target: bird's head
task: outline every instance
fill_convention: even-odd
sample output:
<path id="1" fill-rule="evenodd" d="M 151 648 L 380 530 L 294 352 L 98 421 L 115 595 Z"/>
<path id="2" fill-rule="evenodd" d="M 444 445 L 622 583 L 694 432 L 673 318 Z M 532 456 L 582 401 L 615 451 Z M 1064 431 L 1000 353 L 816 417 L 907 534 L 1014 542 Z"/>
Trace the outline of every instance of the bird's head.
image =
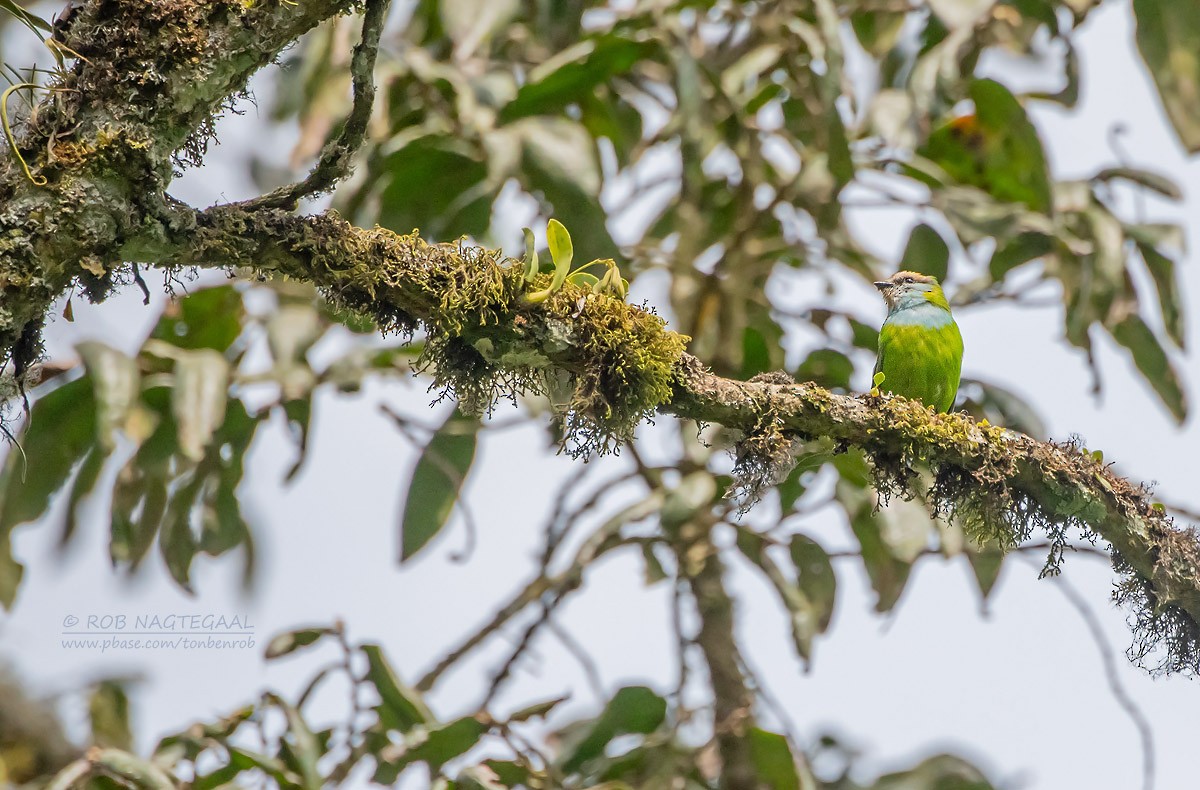
<path id="1" fill-rule="evenodd" d="M 911 271 L 899 271 L 887 280 L 873 283 L 879 289 L 890 311 L 912 307 L 925 302 L 931 303 L 949 311 L 949 305 L 936 278 Z"/>

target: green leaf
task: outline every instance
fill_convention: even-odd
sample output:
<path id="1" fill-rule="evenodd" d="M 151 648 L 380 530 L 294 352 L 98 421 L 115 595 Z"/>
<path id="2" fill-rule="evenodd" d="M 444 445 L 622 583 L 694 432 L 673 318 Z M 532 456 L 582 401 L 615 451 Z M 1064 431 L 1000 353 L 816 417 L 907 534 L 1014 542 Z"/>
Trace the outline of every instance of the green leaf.
<path id="1" fill-rule="evenodd" d="M 432 722 L 432 716 L 417 693 L 400 682 L 377 644 L 365 644 L 360 647 L 368 661 L 368 669 L 366 677 L 375 687 L 381 699 L 376 709 L 381 724 L 384 728 L 404 733 L 416 726 Z"/>
<path id="2" fill-rule="evenodd" d="M 1185 149 L 1191 153 L 1200 152 L 1200 16 L 1192 0 L 1134 0 L 1133 9 L 1137 24 L 1136 38 L 1139 50 L 1155 82 L 1167 114 Z"/>
<path id="3" fill-rule="evenodd" d="M 773 790 L 799 790 L 801 785 L 795 759 L 785 737 L 753 726 L 747 733 L 752 761 L 760 783 Z"/>
<path id="4" fill-rule="evenodd" d="M 453 136 L 430 135 L 412 140 L 384 160 L 375 178 L 379 194 L 378 223 L 399 233 L 407 233 L 418 227 L 427 238 L 452 238 L 463 235 L 480 236 L 489 226 L 493 191 L 484 184 L 489 170 L 475 147 Z"/>
<path id="5" fill-rule="evenodd" d="M 1173 200 L 1180 201 L 1184 199 L 1184 195 L 1175 181 L 1164 175 L 1156 172 L 1138 168 L 1126 167 L 1114 167 L 1101 170 L 1094 177 L 1095 181 L 1108 182 L 1115 179 L 1127 180 L 1151 190 Z"/>
<path id="6" fill-rule="evenodd" d="M 286 736 L 280 745 L 279 754 L 285 765 L 301 778 L 304 790 L 320 790 L 326 785 L 318 769 L 318 762 L 322 755 L 322 749 L 319 741 L 301 714 L 294 706 L 275 695 L 270 694 L 266 697 L 277 707 L 283 711 L 288 724 Z"/>
<path id="7" fill-rule="evenodd" d="M 1175 262 L 1161 253 L 1153 244 L 1138 239 L 1135 244 L 1155 284 L 1164 325 L 1168 335 L 1177 347 L 1184 348 L 1186 337 L 1183 304 L 1175 271 Z"/>
<path id="8" fill-rule="evenodd" d="M 547 235 L 549 248 L 554 266 L 554 284 L 551 288 L 556 290 L 568 276 L 573 258 L 573 246 L 569 233 L 563 224 L 556 219 L 551 218 L 548 222 Z"/>
<path id="9" fill-rule="evenodd" d="M 539 271 L 539 262 L 535 238 L 533 232 L 530 228 L 526 227 L 522 229 L 525 243 L 525 252 L 523 262 L 523 275 L 526 282 L 529 282 L 536 278 Z"/>
<path id="10" fill-rule="evenodd" d="M 136 361 L 121 352 L 97 341 L 89 341 L 76 345 L 93 385 L 97 408 L 97 436 L 99 445 L 105 453 L 110 453 L 116 446 L 116 431 L 122 429 L 139 400 L 141 378 Z"/>
<path id="11" fill-rule="evenodd" d="M 836 600 L 836 588 L 837 580 L 829 555 L 817 542 L 804 535 L 797 534 L 792 537 L 789 548 L 797 576 L 797 584 L 801 592 L 811 605 L 817 618 L 818 633 L 823 633 L 827 628 L 831 620 Z"/>
<path id="12" fill-rule="evenodd" d="M 994 384 L 972 379 L 963 379 L 959 390 L 968 394 L 960 409 L 978 420 L 985 419 L 992 424 L 1019 431 L 1039 440 L 1045 440 L 1047 436 L 1046 428 L 1038 412 L 1020 396 L 1014 392 Z"/>
<path id="13" fill-rule="evenodd" d="M 980 547 L 972 546 L 966 553 L 984 603 L 986 603 L 999 577 L 1005 556 L 1004 552 L 997 546 L 990 545 Z"/>
<path id="14" fill-rule="evenodd" d="M 947 244 L 938 232 L 927 224 L 921 223 L 912 228 L 899 268 L 901 270 L 914 271 L 935 277 L 940 281 L 944 281 L 947 275 L 950 251 Z"/>
<path id="15" fill-rule="evenodd" d="M 1041 233 L 1029 231 L 1020 233 L 1004 242 L 998 244 L 989 263 L 989 272 L 993 281 L 1000 282 L 1008 272 L 1023 264 L 1049 254 L 1054 248 L 1055 242 L 1052 237 Z"/>
<path id="16" fill-rule="evenodd" d="M 182 353 L 176 358 L 172 396 L 172 413 L 176 422 L 179 446 L 183 456 L 197 462 L 204 456 L 206 448 L 213 434 L 224 419 L 228 395 L 229 365 L 219 352 L 206 348 Z"/>
<path id="17" fill-rule="evenodd" d="M 169 303 L 150 337 L 180 348 L 187 349 L 210 349 L 222 352 L 228 349 L 241 333 L 245 313 L 241 295 L 231 284 L 197 291 Z"/>
<path id="18" fill-rule="evenodd" d="M 508 720 L 514 722 L 522 722 L 527 721 L 533 718 L 538 718 L 546 716 L 557 706 L 568 699 L 569 697 L 564 696 L 531 705 L 517 711 L 508 716 Z"/>
<path id="19" fill-rule="evenodd" d="M 454 56 L 456 60 L 466 59 L 480 47 L 486 45 L 493 34 L 507 25 L 519 9 L 518 0 L 442 0 L 437 4 L 443 28 L 455 44 Z"/>
<path id="20" fill-rule="evenodd" d="M 1035 211 L 1045 213 L 1051 209 L 1050 184 L 1040 138 L 1020 103 L 1002 84 L 989 79 L 971 81 L 969 94 L 975 105 L 975 114 L 956 118 L 933 132 L 918 153 L 937 165 L 960 184 L 979 187 L 1001 201 L 1024 204 Z"/>
<path id="21" fill-rule="evenodd" d="M 529 79 L 519 90 L 516 97 L 500 112 L 501 123 L 508 123 L 524 116 L 554 114 L 590 95 L 590 91 L 613 76 L 627 72 L 641 59 L 650 57 L 658 51 L 658 44 L 652 41 L 636 42 L 613 34 L 609 34 L 580 42 L 559 52 L 530 71 Z"/>
<path id="22" fill-rule="evenodd" d="M 43 19 L 27 11 L 14 0 L 0 0 L 0 8 L 12 15 L 32 32 L 39 40 L 43 40 L 44 36 L 54 32 L 53 27 Z"/>
<path id="23" fill-rule="evenodd" d="M 644 578 L 646 586 L 651 586 L 668 578 L 668 574 L 654 552 L 654 544 L 648 542 L 641 544 L 641 549 L 644 562 Z"/>
<path id="24" fill-rule="evenodd" d="M 455 410 L 434 435 L 423 451 L 411 478 L 405 498 L 401 529 L 401 562 L 406 562 L 414 556 L 436 536 L 446 524 L 457 500 L 474 458 L 480 422 L 477 418 L 465 416 Z"/>
<path id="25" fill-rule="evenodd" d="M 94 446 L 87 453 L 75 477 L 69 496 L 67 510 L 59 543 L 60 547 L 67 546 L 75 534 L 79 520 L 83 498 L 89 495 L 94 488 L 108 456 Z"/>
<path id="26" fill-rule="evenodd" d="M 877 597 L 875 608 L 879 613 L 890 611 L 898 601 L 905 587 L 911 568 L 910 564 L 895 557 L 882 535 L 882 519 L 877 517 L 864 491 L 848 489 L 847 484 L 843 482 L 838 485 L 839 497 L 846 502 L 851 528 L 859 542 L 864 566 Z"/>
<path id="27" fill-rule="evenodd" d="M 13 447 L 6 456 L 3 474 L 3 492 L 0 496 L 0 532 L 6 535 L 15 525 L 36 520 L 45 512 L 51 496 L 64 485 L 74 466 L 95 443 L 95 404 L 92 384 L 86 377 L 66 384 L 39 398 L 32 408 L 28 426 L 21 438 L 21 451 Z"/>
<path id="28" fill-rule="evenodd" d="M 424 740 L 409 748 L 395 761 L 380 761 L 372 781 L 381 784 L 393 784 L 401 771 L 413 762 L 424 762 L 429 766 L 431 775 L 435 775 L 446 762 L 459 756 L 474 747 L 488 728 L 472 717 L 464 717 L 450 723 L 426 731 Z"/>
<path id="29" fill-rule="evenodd" d="M 815 349 L 803 360 L 795 372 L 796 381 L 810 381 L 827 388 L 840 388 L 848 391 L 850 385 L 850 379 L 853 373 L 853 363 L 844 353 L 831 349 Z"/>
<path id="30" fill-rule="evenodd" d="M 312 645 L 324 637 L 333 633 L 332 629 L 324 627 L 295 630 L 279 634 L 272 638 L 266 648 L 264 658 L 269 659 L 278 658 L 292 653 L 299 649 Z"/>
<path id="31" fill-rule="evenodd" d="M 93 389 L 89 380 L 82 378 L 62 386 L 38 399 L 32 408 L 29 422 L 18 447 L 9 448 L 0 476 L 0 604 L 7 608 L 12 606 L 24 569 L 11 553 L 11 531 L 16 525 L 37 520 L 45 513 L 52 495 L 64 486 L 76 464 L 95 445 L 95 410 Z"/>
<path id="32" fill-rule="evenodd" d="M 666 701 L 647 687 L 636 686 L 621 688 L 614 696 L 577 746 L 563 757 L 562 770 L 569 774 L 578 771 L 585 763 L 603 754 L 605 747 L 617 736 L 627 734 L 647 734 L 656 730 L 664 721 L 666 714 Z"/>
<path id="33" fill-rule="evenodd" d="M 1117 342 L 1130 351 L 1135 365 L 1144 378 L 1151 386 L 1177 422 L 1182 423 L 1187 416 L 1188 406 L 1178 374 L 1154 333 L 1141 317 L 1131 313 L 1110 329 L 1112 335 Z"/>
<path id="34" fill-rule="evenodd" d="M 105 680 L 98 683 L 93 689 L 89 698 L 89 714 L 91 729 L 91 744 L 96 747 L 128 750 L 132 748 L 133 742 L 129 719 L 129 703 L 123 684 L 115 680 Z"/>
<path id="35" fill-rule="evenodd" d="M 936 755 L 925 760 L 910 770 L 889 774 L 881 777 L 866 790 L 953 790 L 994 790 L 993 786 L 979 770 L 960 758 L 950 755 Z"/>

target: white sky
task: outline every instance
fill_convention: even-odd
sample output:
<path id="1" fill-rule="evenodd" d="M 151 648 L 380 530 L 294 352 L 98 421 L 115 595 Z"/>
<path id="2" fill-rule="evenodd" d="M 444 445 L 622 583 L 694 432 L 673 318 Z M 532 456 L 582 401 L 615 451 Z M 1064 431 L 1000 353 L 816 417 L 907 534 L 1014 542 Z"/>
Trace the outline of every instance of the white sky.
<path id="1" fill-rule="evenodd" d="M 359 396 L 321 399 L 307 468 L 290 488 L 279 485 L 294 453 L 280 426 L 261 432 L 248 464 L 243 510 L 257 524 L 262 573 L 250 598 L 236 593 L 240 561 L 196 562 L 194 599 L 176 589 L 155 557 L 133 582 L 115 576 L 107 566 L 106 521 L 89 518 L 74 550 L 62 561 L 53 553 L 59 515 L 16 532 L 15 549 L 28 568 L 16 610 L 0 618 L 0 654 L 37 688 L 48 693 L 70 691 L 93 679 L 115 674 L 144 676 L 134 699 L 135 728 L 145 750 L 161 735 L 229 711 L 268 686 L 292 696 L 323 662 L 316 657 L 266 665 L 260 650 L 273 633 L 343 617 L 353 639 L 382 642 L 405 680 L 413 681 L 465 633 L 484 621 L 531 574 L 550 497 L 541 494 L 579 472 L 578 464 L 546 452 L 544 432 L 536 425 L 495 435 L 483 443 L 468 484 L 469 500 L 483 528 L 472 561 L 457 565 L 447 558 L 465 542 L 459 520 L 412 568 L 395 564 L 400 497 L 416 455 L 375 407 L 380 400 L 417 413 L 429 404 L 423 382 L 371 387 Z M 1009 562 L 985 619 L 964 561 L 926 560 L 917 568 L 897 612 L 885 619 L 872 615 L 870 589 L 851 563 L 842 563 L 836 622 L 817 648 L 814 670 L 803 675 L 791 652 L 785 619 L 761 583 L 739 566 L 733 575 L 745 652 L 782 704 L 804 742 L 831 730 L 866 754 L 869 768 L 894 769 L 941 750 L 976 760 L 1001 786 L 1044 789 L 1067 787 L 1126 788 L 1141 786 L 1141 758 L 1137 733 L 1105 684 L 1102 660 L 1083 622 L 1060 591 L 1019 560 Z M 1196 418 L 1175 427 L 1121 351 L 1102 338 L 1097 345 L 1106 393 L 1095 403 L 1082 357 L 1062 344 L 1058 309 L 1018 310 L 1000 306 L 963 311 L 959 319 L 967 343 L 964 374 L 1010 386 L 1038 407 L 1055 439 L 1077 433 L 1138 479 L 1158 481 L 1162 498 L 1197 506 L 1195 448 L 1200 438 Z M 1126 4 L 1110 4 L 1093 15 L 1081 35 L 1084 95 L 1076 114 L 1041 105 L 1034 112 L 1057 176 L 1083 176 L 1113 159 L 1105 133 L 1117 121 L 1129 127 L 1122 143 L 1136 163 L 1176 177 L 1189 199 L 1161 216 L 1184 220 L 1199 215 L 1200 163 L 1186 159 L 1164 120 L 1133 44 Z M 601 563 L 558 620 L 595 655 L 606 687 L 645 682 L 665 692 L 675 684 L 666 587 L 642 588 L 640 558 L 630 554 Z M 1065 577 L 1094 607 L 1118 661 L 1118 676 L 1153 726 L 1159 789 L 1192 787 L 1200 765 L 1200 685 L 1182 678 L 1152 679 L 1119 656 L 1130 640 L 1123 613 L 1106 604 L 1113 576 L 1102 561 L 1069 557 Z M 258 649 L 146 654 L 65 650 L 59 642 L 64 616 L 155 613 L 246 613 L 258 630 Z M 501 699 L 501 708 L 569 693 L 573 698 L 557 720 L 595 708 L 583 671 L 552 636 L 540 639 Z M 226 119 L 211 166 L 188 173 L 174 191 L 197 204 L 242 197 L 252 189 L 235 165 L 262 140 L 257 109 L 247 106 L 247 116 Z M 131 290 L 100 307 L 75 304 L 76 323 L 57 322 L 49 331 L 51 351 L 61 355 L 82 338 L 122 339 L 132 349 L 156 314 Z M 500 639 L 440 685 L 432 699 L 436 712 L 447 719 L 475 705 L 508 644 Z M 889 261 L 899 257 L 910 219 L 895 212 L 858 213 L 873 250 Z M 1190 263 L 1181 267 L 1192 349 L 1200 339 L 1200 275 Z M 867 288 L 856 286 L 839 297 L 881 320 L 882 306 Z M 842 524 L 814 518 L 806 531 L 834 545 L 846 539 Z M 607 460 L 587 478 L 594 484 L 625 469 L 621 460 Z M 1193 397 L 1200 389 L 1196 363 L 1181 361 Z M 1190 247 L 1200 249 L 1192 221 Z"/>

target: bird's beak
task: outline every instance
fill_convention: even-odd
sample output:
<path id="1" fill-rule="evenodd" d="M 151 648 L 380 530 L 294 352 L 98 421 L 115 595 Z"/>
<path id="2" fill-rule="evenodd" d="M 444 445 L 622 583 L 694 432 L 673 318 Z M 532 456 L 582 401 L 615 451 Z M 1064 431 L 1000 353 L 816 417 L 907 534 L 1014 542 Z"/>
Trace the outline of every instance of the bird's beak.
<path id="1" fill-rule="evenodd" d="M 885 291 L 892 287 L 892 283 L 888 281 L 883 281 L 881 282 L 874 282 L 873 284 L 877 289 L 881 291 Z"/>

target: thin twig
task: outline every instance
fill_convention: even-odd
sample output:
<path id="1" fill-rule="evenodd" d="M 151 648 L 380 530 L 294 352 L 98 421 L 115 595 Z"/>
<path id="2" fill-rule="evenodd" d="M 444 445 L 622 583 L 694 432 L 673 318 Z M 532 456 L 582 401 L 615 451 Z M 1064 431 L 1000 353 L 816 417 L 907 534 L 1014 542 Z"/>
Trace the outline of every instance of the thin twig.
<path id="1" fill-rule="evenodd" d="M 1058 588 L 1084 622 L 1100 654 L 1107 684 L 1117 704 L 1129 717 L 1138 733 L 1142 752 L 1142 790 L 1153 790 L 1155 771 L 1155 749 L 1152 729 L 1145 715 L 1122 685 L 1113 653 L 1099 620 L 1083 596 L 1060 575 L 1056 579 Z"/>
<path id="2" fill-rule="evenodd" d="M 578 550 L 571 564 L 562 572 L 552 577 L 538 575 L 510 600 L 493 618 L 489 623 L 466 639 L 463 643 L 444 658 L 419 681 L 416 687 L 418 691 L 427 692 L 434 686 L 443 674 L 465 655 L 501 628 L 530 604 L 549 594 L 560 598 L 559 591 L 571 592 L 581 584 L 584 569 L 602 554 L 624 543 L 613 540 L 623 525 L 629 522 L 625 519 L 614 518 L 599 527 Z M 648 501 L 647 509 L 658 504 Z"/>
<path id="3" fill-rule="evenodd" d="M 581 666 L 593 694 L 602 702 L 605 698 L 605 690 L 598 664 L 577 639 L 562 626 L 551 619 L 547 624 L 548 629 L 555 635 Z"/>
<path id="4" fill-rule="evenodd" d="M 145 306 L 150 304 L 151 297 L 149 289 L 141 274 L 138 264 L 136 262 L 132 264 L 132 271 L 134 283 L 139 287 L 143 295 L 143 305 Z"/>
<path id="5" fill-rule="evenodd" d="M 304 181 L 277 189 L 265 195 L 235 204 L 246 209 L 280 208 L 293 208 L 300 199 L 329 191 L 350 173 L 351 160 L 364 141 L 371 116 L 375 94 L 374 72 L 380 39 L 390 0 L 367 0 L 364 11 L 361 38 L 352 55 L 351 66 L 353 97 L 352 107 L 337 138 L 326 144 L 316 165 Z"/>

